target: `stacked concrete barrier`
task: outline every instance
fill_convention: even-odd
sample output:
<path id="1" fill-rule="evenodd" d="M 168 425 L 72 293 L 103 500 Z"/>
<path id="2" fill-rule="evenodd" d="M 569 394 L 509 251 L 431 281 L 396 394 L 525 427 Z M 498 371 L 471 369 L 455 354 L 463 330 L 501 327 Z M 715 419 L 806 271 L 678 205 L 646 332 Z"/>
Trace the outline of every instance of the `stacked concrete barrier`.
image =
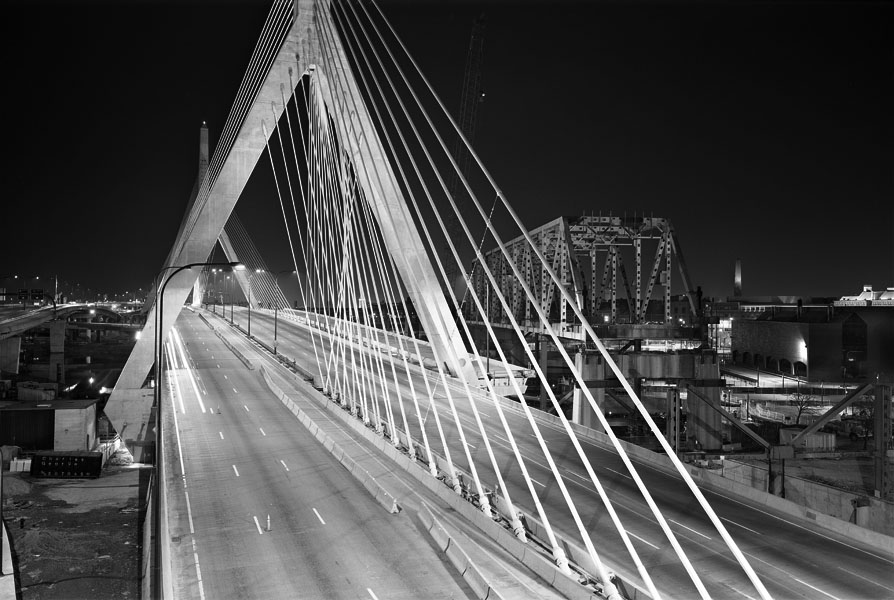
<path id="1" fill-rule="evenodd" d="M 490 584 L 459 544 L 447 531 L 436 518 L 428 506 L 423 502 L 419 515 L 423 525 L 429 533 L 439 550 L 445 553 L 450 561 L 473 590 L 479 600 L 502 599 L 501 595 Z"/>

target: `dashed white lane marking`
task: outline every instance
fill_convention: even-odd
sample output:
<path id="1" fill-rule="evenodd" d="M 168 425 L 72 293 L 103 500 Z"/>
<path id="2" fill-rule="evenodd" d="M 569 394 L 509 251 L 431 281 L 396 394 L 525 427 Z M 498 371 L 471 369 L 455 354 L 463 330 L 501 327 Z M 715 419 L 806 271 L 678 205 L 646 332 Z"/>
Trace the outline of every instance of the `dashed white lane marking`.
<path id="1" fill-rule="evenodd" d="M 839 598 L 824 591 L 797 578 L 792 578 L 800 583 L 826 596 L 835 600 L 840 600 Z"/>
<path id="2" fill-rule="evenodd" d="M 238 393 L 238 390 L 236 388 L 232 388 L 234 392 L 234 393 Z"/>
<path id="3" fill-rule="evenodd" d="M 541 486 L 542 487 L 546 487 L 544 484 L 532 478 L 531 477 L 531 481 L 536 484 Z"/>
<path id="4" fill-rule="evenodd" d="M 249 412 L 250 412 L 250 409 L 246 406 L 248 405 L 243 405 L 246 411 Z"/>
<path id="5" fill-rule="evenodd" d="M 216 366 L 219 370 L 220 366 L 218 363 Z"/>
<path id="6" fill-rule="evenodd" d="M 281 465 L 282 464 L 286 471 L 289 471 L 289 469 L 285 462 L 282 460 L 280 460 Z"/>
<path id="7" fill-rule="evenodd" d="M 615 470 L 607 467 L 605 467 L 606 469 L 607 470 L 629 479 L 632 479 L 632 477 L 628 475 Z"/>
<path id="8" fill-rule="evenodd" d="M 739 594 L 743 596 L 749 600 L 758 600 L 734 587 L 730 586 L 729 587 Z"/>
<path id="9" fill-rule="evenodd" d="M 373 600 L 379 600 L 378 598 L 373 591 L 369 588 L 367 588 L 367 591 Z"/>
<path id="10" fill-rule="evenodd" d="M 224 436 L 222 432 L 219 432 L 220 439 L 223 440 L 224 438 Z"/>
<path id="11" fill-rule="evenodd" d="M 660 550 L 660 547 L 636 535 L 629 531 L 627 531 L 627 535 L 628 535 L 635 538 L 640 541 L 652 547 L 657 550 Z"/>
<path id="12" fill-rule="evenodd" d="M 724 517 L 720 517 L 720 520 L 721 519 L 728 522 L 741 528 L 749 531 L 758 535 L 762 535 L 761 533 L 757 531 L 747 527 L 729 519 Z"/>
<path id="13" fill-rule="evenodd" d="M 710 537 L 699 532 L 689 527 L 671 519 L 667 519 L 669 522 L 677 524 L 679 526 L 684 528 L 693 533 L 710 540 L 711 539 Z"/>
<path id="14" fill-rule="evenodd" d="M 259 430 L 263 436 L 266 436 L 267 435 L 262 428 L 259 428 Z"/>
<path id="15" fill-rule="evenodd" d="M 254 521 L 258 531 L 260 535 L 263 535 L 263 531 L 258 520 L 257 516 L 253 516 Z"/>
<path id="16" fill-rule="evenodd" d="M 228 379 L 228 376 L 226 375 L 223 376 L 225 377 L 223 378 Z"/>
<path id="17" fill-rule="evenodd" d="M 320 522 L 324 525 L 326 524 L 325 522 L 319 513 L 316 508 L 313 508 L 313 511 L 316 515 Z"/>
<path id="18" fill-rule="evenodd" d="M 235 465 L 232 465 L 232 467 L 234 471 L 236 476 L 239 477 L 239 473 Z"/>

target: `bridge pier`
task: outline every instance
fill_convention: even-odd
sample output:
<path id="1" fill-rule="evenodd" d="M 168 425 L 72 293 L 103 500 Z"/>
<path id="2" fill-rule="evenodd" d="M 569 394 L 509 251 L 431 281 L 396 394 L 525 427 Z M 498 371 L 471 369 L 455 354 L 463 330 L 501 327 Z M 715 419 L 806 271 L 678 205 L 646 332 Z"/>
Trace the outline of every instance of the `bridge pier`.
<path id="1" fill-rule="evenodd" d="M 700 449 L 720 449 L 722 445 L 721 415 L 698 396 L 703 396 L 716 405 L 720 404 L 719 364 L 714 353 L 611 352 L 613 359 L 632 386 L 649 414 L 666 413 L 668 402 L 667 391 L 656 395 L 643 394 L 643 382 L 651 380 L 697 388 L 699 394 L 689 393 L 682 404 L 682 410 L 687 416 L 687 437 Z M 576 354 L 576 367 L 597 405 L 611 423 L 613 414 L 632 414 L 634 419 L 639 419 L 639 413 L 625 392 L 617 389 L 622 386 L 601 355 L 594 350 L 587 350 Z M 573 396 L 572 419 L 575 423 L 601 431 L 603 429 L 583 392 L 576 385 Z"/>

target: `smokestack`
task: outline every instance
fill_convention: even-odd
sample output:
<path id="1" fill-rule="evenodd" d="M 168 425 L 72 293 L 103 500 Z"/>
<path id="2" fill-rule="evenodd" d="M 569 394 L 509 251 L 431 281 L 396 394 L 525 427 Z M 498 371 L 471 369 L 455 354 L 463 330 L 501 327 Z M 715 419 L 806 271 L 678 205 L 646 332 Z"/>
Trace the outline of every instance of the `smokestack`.
<path id="1" fill-rule="evenodd" d="M 736 259 L 735 266 L 734 291 L 734 297 L 742 297 L 742 286 L 741 263 L 741 259 Z"/>

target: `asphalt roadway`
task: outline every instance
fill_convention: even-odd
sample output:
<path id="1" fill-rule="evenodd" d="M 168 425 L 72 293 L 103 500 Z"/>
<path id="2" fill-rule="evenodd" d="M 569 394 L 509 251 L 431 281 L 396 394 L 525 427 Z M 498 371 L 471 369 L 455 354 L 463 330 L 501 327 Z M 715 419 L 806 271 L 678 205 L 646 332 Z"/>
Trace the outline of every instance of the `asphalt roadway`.
<path id="1" fill-rule="evenodd" d="M 706 497 L 772 596 L 779 599 L 819 599 L 860 600 L 894 598 L 894 551 L 887 553 L 763 507 L 753 506 L 743 499 L 703 491 Z M 758 598 L 757 592 L 688 488 L 680 480 L 653 469 L 636 467 L 712 598 Z M 658 589 L 669 598 L 696 598 L 698 592 L 619 457 L 582 439 L 581 444 Z M 634 567 L 577 455 L 563 431 L 551 426 L 540 427 L 583 521 L 601 556 L 635 575 Z M 505 413 L 552 525 L 571 539 L 580 540 L 572 517 L 528 423 L 521 414 Z M 478 405 L 494 451 L 514 501 L 532 515 L 536 512 L 492 405 Z M 462 387 L 452 385 L 466 440 L 484 485 L 493 488 L 496 480 L 467 400 L 460 400 Z M 312 372 L 317 369 L 313 346 L 305 327 L 279 318 L 277 347 L 282 354 L 304 363 Z M 469 469 L 442 387 L 428 371 L 450 451 L 458 467 Z M 273 339 L 273 316 L 265 311 L 252 311 L 252 335 L 271 346 Z M 432 418 L 426 418 L 424 427 L 437 452 L 440 444 Z M 418 440 L 418 423 L 407 403 L 411 434 Z M 424 395 L 421 369 L 413 369 L 416 391 Z M 235 309 L 235 321 L 245 329 L 247 318 L 245 309 Z M 398 368 L 401 392 L 406 398 L 410 391 Z M 426 417 L 431 410 L 426 400 L 421 409 Z"/>
<path id="2" fill-rule="evenodd" d="M 267 388 L 256 370 L 248 370 L 200 318 L 190 311 L 184 311 L 178 321 L 168 351 L 175 354 L 165 408 L 172 561 L 175 597 L 195 599 L 256 598 L 380 599 L 393 598 L 467 598 L 472 592 L 411 518 L 389 514 L 372 496 L 295 418 Z"/>

